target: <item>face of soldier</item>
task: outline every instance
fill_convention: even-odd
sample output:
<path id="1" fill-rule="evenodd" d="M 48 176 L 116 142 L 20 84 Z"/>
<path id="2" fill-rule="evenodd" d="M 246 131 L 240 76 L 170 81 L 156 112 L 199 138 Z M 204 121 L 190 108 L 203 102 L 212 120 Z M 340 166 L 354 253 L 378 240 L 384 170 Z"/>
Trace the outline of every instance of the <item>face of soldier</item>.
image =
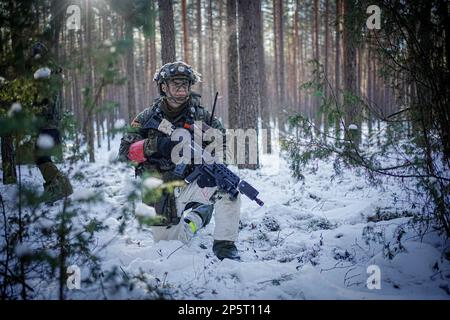
<path id="1" fill-rule="evenodd" d="M 162 84 L 162 91 L 166 94 L 168 102 L 170 106 L 176 108 L 182 105 L 188 99 L 190 91 L 190 82 L 186 79 L 180 78 L 182 79 L 175 79 L 169 80 L 167 84 L 166 83 Z"/>

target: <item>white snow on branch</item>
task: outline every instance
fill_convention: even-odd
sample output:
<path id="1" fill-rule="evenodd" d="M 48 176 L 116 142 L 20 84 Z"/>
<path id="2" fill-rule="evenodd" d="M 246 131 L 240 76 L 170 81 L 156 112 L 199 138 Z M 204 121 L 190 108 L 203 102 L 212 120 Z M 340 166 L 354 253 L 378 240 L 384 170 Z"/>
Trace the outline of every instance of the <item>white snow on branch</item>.
<path id="1" fill-rule="evenodd" d="M 158 188 L 161 184 L 162 186 L 163 181 L 157 178 L 151 177 L 144 179 L 143 185 L 145 188 L 150 190 L 153 189 Z"/>
<path id="2" fill-rule="evenodd" d="M 52 148 L 55 146 L 55 142 L 52 136 L 51 136 L 47 134 L 40 134 L 37 141 L 37 146 L 42 149 L 46 149 L 47 150 Z"/>
<path id="3" fill-rule="evenodd" d="M 124 126 L 125 128 L 126 122 L 124 119 L 117 119 L 114 124 L 114 128 L 117 129 L 122 129 Z"/>
<path id="4" fill-rule="evenodd" d="M 38 69 L 34 74 L 34 79 L 49 78 L 51 74 L 51 70 L 47 67 L 45 67 Z"/>
<path id="5" fill-rule="evenodd" d="M 32 248 L 27 244 L 25 243 L 20 243 L 15 246 L 15 251 L 16 255 L 20 258 L 20 257 L 24 257 L 24 256 L 32 254 L 33 252 Z"/>
<path id="6" fill-rule="evenodd" d="M 8 117 L 12 117 L 15 113 L 19 113 L 22 109 L 22 107 L 20 103 L 16 102 L 12 104 L 8 112 Z"/>
<path id="7" fill-rule="evenodd" d="M 141 202 L 136 205 L 135 213 L 137 216 L 148 217 L 155 217 L 156 215 L 155 209 Z"/>

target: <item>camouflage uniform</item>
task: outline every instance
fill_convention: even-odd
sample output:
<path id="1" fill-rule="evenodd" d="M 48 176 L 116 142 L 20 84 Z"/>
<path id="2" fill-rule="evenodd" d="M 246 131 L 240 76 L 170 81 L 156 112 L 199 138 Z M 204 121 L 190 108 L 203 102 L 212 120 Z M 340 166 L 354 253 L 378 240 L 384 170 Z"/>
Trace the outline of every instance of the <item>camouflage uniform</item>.
<path id="1" fill-rule="evenodd" d="M 193 233 L 208 224 L 215 209 L 214 251 L 219 258 L 229 258 L 234 259 L 239 258 L 234 244 L 238 236 L 241 200 L 239 195 L 236 200 L 231 200 L 228 194 L 219 191 L 216 186 L 210 186 L 199 187 L 198 180 L 186 186 L 175 188 L 174 192 L 162 200 L 166 205 L 148 203 L 155 207 L 157 213 L 168 216 L 169 225 L 151 227 L 155 241 L 177 239 L 187 243 L 190 239 L 186 232 L 189 227 L 187 217 L 191 217 L 194 211 L 194 219 L 198 219 L 197 225 L 194 229 Z M 187 101 L 178 108 L 178 115 L 168 114 L 167 101 L 164 95 L 155 101 L 152 106 L 139 113 L 131 124 L 131 130 L 123 136 L 119 151 L 119 159 L 127 160 L 130 145 L 145 138 L 144 149 L 145 158 L 162 159 L 157 163 L 146 161 L 137 166 L 136 171 L 138 175 L 148 172 L 161 178 L 166 182 L 177 179 L 171 175 L 175 165 L 168 159 L 164 159 L 158 151 L 157 140 L 163 134 L 155 130 L 141 128 L 154 113 L 168 120 L 180 129 L 186 122 L 203 121 L 208 125 L 225 133 L 225 130 L 219 120 L 215 118 L 209 123 L 211 114 L 200 105 L 200 95 L 191 92 Z"/>
<path id="2" fill-rule="evenodd" d="M 154 130 L 146 129 L 141 129 L 141 126 L 145 124 L 151 116 L 155 112 L 172 123 L 177 127 L 181 128 L 187 121 L 202 121 L 209 124 L 210 114 L 205 108 L 200 105 L 200 95 L 191 92 L 190 99 L 186 102 L 179 115 L 172 118 L 166 114 L 164 104 L 166 103 L 164 98 L 156 99 L 152 107 L 146 109 L 137 115 L 131 124 L 132 129 L 122 137 L 119 153 L 119 159 L 126 162 L 130 145 L 139 140 L 146 139 L 144 146 L 144 153 L 158 159 L 163 157 L 157 153 L 157 138 L 164 135 L 164 134 Z M 137 175 L 146 172 L 159 173 L 165 183 L 176 179 L 171 174 L 175 166 L 173 163 L 162 160 L 160 164 L 145 162 L 137 166 L 136 171 Z M 213 128 L 218 129 L 225 133 L 225 130 L 221 123 L 218 119 L 214 118 L 210 125 Z"/>

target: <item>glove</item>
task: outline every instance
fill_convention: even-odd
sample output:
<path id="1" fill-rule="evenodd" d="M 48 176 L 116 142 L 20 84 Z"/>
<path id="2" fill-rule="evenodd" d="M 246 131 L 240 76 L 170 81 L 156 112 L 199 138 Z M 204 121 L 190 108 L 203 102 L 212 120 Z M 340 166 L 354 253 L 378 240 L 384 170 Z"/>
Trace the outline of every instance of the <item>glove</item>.
<path id="1" fill-rule="evenodd" d="M 171 141 L 171 138 L 166 136 L 162 136 L 157 138 L 157 151 L 164 157 L 168 159 L 172 158 L 171 157 L 171 152 L 173 148 L 177 143 L 176 141 Z"/>
<path id="2" fill-rule="evenodd" d="M 131 143 L 130 149 L 128 152 L 128 159 L 129 159 L 134 162 L 141 163 L 147 160 L 144 155 L 144 144 L 145 140 L 140 140 L 136 142 L 132 144 Z"/>
<path id="3" fill-rule="evenodd" d="M 179 223 L 183 224 L 179 234 L 178 239 L 179 240 L 186 244 L 187 243 L 192 239 L 199 229 L 201 229 L 203 226 L 202 218 L 195 212 L 191 210 L 190 210 L 183 212 L 183 216 Z"/>
<path id="4" fill-rule="evenodd" d="M 144 144 L 145 140 L 142 140 L 135 142 L 130 146 L 128 155 L 128 159 L 134 162 L 139 163 L 146 161 L 146 159 L 144 153 Z"/>

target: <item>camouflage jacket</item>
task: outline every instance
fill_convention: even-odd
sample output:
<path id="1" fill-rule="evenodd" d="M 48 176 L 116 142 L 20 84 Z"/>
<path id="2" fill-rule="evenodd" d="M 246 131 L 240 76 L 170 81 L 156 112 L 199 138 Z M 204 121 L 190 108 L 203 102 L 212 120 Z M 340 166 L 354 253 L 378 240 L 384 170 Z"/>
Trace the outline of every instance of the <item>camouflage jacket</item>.
<path id="1" fill-rule="evenodd" d="M 218 129 L 225 133 L 225 130 L 220 121 L 215 118 L 209 123 L 211 115 L 205 108 L 200 105 L 200 95 L 195 93 L 191 93 L 190 99 L 186 102 L 182 112 L 178 116 L 172 119 L 162 111 L 161 104 L 165 102 L 164 98 L 160 98 L 156 99 L 151 107 L 147 108 L 137 115 L 131 124 L 131 128 L 124 135 L 121 140 L 119 151 L 119 160 L 126 161 L 131 144 L 140 140 L 145 139 L 144 146 L 144 151 L 145 155 L 152 155 L 152 158 L 160 159 L 163 157 L 157 151 L 157 138 L 165 134 L 155 130 L 141 128 L 155 112 L 162 117 L 168 120 L 177 127 L 181 127 L 189 120 L 198 121 L 202 121 L 209 125 L 213 128 Z M 166 165 L 157 165 L 147 161 L 141 164 L 136 167 L 136 174 L 139 175 L 146 172 L 159 176 L 166 182 L 175 179 L 170 175 L 175 166 L 169 159 L 165 159 Z"/>

